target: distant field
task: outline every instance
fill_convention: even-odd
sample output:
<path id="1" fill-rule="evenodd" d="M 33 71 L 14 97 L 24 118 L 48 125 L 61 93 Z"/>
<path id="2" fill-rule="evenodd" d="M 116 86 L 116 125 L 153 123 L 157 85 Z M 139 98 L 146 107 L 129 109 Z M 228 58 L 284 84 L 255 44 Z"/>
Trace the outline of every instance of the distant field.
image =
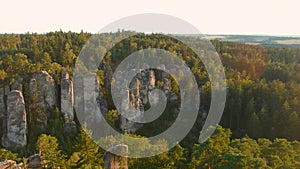
<path id="1" fill-rule="evenodd" d="M 217 40 L 224 41 L 239 42 L 254 45 L 274 46 L 280 46 L 289 47 L 300 48 L 300 37 L 290 36 L 277 36 L 257 35 L 206 35 L 202 37 L 202 38 L 210 40 Z"/>
<path id="2" fill-rule="evenodd" d="M 205 36 L 202 38 L 207 39 L 220 39 L 225 38 L 228 36 L 215 35 L 217 36 L 211 35 L 213 36 Z"/>
<path id="3" fill-rule="evenodd" d="M 279 40 L 275 41 L 279 44 L 290 45 L 296 44 L 300 44 L 300 39 L 293 39 L 289 40 Z"/>

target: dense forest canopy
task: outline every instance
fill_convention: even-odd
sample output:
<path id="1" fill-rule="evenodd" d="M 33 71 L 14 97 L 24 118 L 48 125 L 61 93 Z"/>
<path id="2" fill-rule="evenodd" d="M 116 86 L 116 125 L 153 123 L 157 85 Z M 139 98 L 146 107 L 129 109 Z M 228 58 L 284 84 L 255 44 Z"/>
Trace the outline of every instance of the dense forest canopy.
<path id="1" fill-rule="evenodd" d="M 210 84 L 207 73 L 202 63 L 193 51 L 174 39 L 158 34 L 141 34 L 123 40 L 114 46 L 106 55 L 102 64 L 113 69 L 129 54 L 135 51 L 146 48 L 161 48 L 176 54 L 185 61 L 192 71 L 201 89 L 201 103 L 199 116 L 195 125 L 186 138 L 180 144 L 170 151 L 147 159 L 129 159 L 129 168 L 277 168 L 300 168 L 300 134 L 298 130 L 300 126 L 300 97 L 299 93 L 300 85 L 300 48 L 268 47 L 230 42 L 211 41 L 219 55 L 226 70 L 227 90 L 227 99 L 222 119 L 220 125 L 213 136 L 203 144 L 197 144 L 197 140 L 203 124 L 201 114 L 208 111 L 210 106 Z M 74 65 L 83 46 L 92 34 L 83 32 L 77 33 L 60 31 L 43 34 L 0 34 L 0 87 L 13 84 L 19 76 L 25 77 L 32 73 L 43 70 L 49 72 L 59 83 L 62 72 L 68 72 L 72 75 Z M 25 157 L 38 151 L 42 151 L 43 157 L 52 162 L 49 166 L 56 167 L 60 166 L 75 167 L 101 166 L 103 151 L 89 139 L 89 132 L 82 127 L 76 135 L 67 135 L 63 133 L 62 126 L 63 121 L 58 109 L 50 110 L 52 115 L 49 121 L 47 132 L 42 135 L 36 131 L 34 122 L 29 122 L 29 144 L 24 148 L 17 151 L 20 155 L 13 154 L 4 149 L 0 151 L 0 160 L 11 159 L 21 161 L 20 157 Z M 136 134 L 147 134 L 152 135 L 165 129 L 168 121 L 172 121 L 173 117 L 166 111 L 161 118 L 151 124 L 140 129 Z M 106 117 L 113 126 L 117 128 L 117 113 L 110 97 L 107 95 L 109 111 Z M 110 90 L 109 85 L 103 78 L 104 70 L 99 66 L 99 76 L 103 81 L 101 87 L 105 94 Z M 116 33 L 102 34 L 103 39 L 112 37 L 117 39 L 122 38 L 122 33 Z M 178 85 L 172 79 L 172 91 L 179 94 Z M 197 43 L 197 37 L 186 37 L 189 41 Z M 50 149 L 47 143 L 53 145 Z"/>

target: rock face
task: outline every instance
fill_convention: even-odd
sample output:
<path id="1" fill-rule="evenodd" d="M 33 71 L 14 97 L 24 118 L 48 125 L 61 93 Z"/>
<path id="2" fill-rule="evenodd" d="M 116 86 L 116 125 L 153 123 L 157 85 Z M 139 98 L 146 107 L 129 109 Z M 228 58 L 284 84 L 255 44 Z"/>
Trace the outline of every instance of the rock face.
<path id="1" fill-rule="evenodd" d="M 100 104 L 99 101 L 103 101 L 105 102 L 105 100 L 101 99 L 102 95 L 99 89 L 99 83 L 97 79 L 96 74 L 92 73 L 91 74 L 75 75 L 74 79 L 76 83 L 74 83 L 75 99 L 75 108 L 78 118 L 81 119 L 81 122 L 86 122 L 88 128 L 95 128 L 92 126 L 98 126 L 102 119 L 102 114 L 101 110 L 107 110 L 107 107 L 104 107 L 100 108 Z M 105 105 L 106 103 L 101 103 Z"/>
<path id="2" fill-rule="evenodd" d="M 17 90 L 22 91 L 23 85 L 22 86 L 23 80 L 23 78 L 21 77 L 17 77 L 15 81 L 11 86 L 11 90 Z"/>
<path id="3" fill-rule="evenodd" d="M 45 71 L 41 71 L 41 72 L 34 73 L 31 79 L 30 80 L 29 86 L 30 94 L 32 95 L 37 94 L 37 102 L 36 104 L 40 106 L 42 108 L 52 108 L 56 106 L 56 100 L 57 100 L 55 87 L 55 83 L 53 78 Z"/>
<path id="4" fill-rule="evenodd" d="M 22 163 L 20 164 L 16 164 L 16 161 L 10 160 L 5 160 L 7 161 L 0 162 L 0 169 L 19 169 L 23 168 L 23 164 Z"/>
<path id="5" fill-rule="evenodd" d="M 64 128 L 66 132 L 72 133 L 76 133 L 76 124 L 73 120 L 74 116 L 74 114 L 73 110 L 74 104 L 73 83 L 70 78 L 68 73 L 66 72 L 62 74 L 61 81 L 61 112 L 63 113 L 64 117 Z"/>
<path id="6" fill-rule="evenodd" d="M 170 90 L 172 89 L 171 84 L 171 80 L 167 78 L 164 78 L 163 82 L 164 82 L 163 88 L 164 92 L 166 95 L 168 99 L 168 100 L 172 101 L 177 100 L 177 95 L 173 92 Z"/>
<path id="7" fill-rule="evenodd" d="M 64 115 L 65 116 L 69 116 L 69 120 L 71 120 L 72 121 L 74 117 L 73 108 L 74 104 L 73 87 L 73 83 L 70 78 L 68 73 L 64 73 L 62 74 L 61 83 L 61 111 Z"/>
<path id="8" fill-rule="evenodd" d="M 4 136 L 2 135 L 6 133 L 6 118 L 7 116 L 6 111 L 5 98 L 4 100 L 5 94 L 4 88 L 0 88 L 0 128 L 1 132 L 0 130 L 1 135 L 0 137 Z"/>
<path id="9" fill-rule="evenodd" d="M 149 94 L 153 91 L 158 89 L 155 84 L 157 79 L 163 82 L 162 88 L 160 88 L 166 97 L 170 101 L 174 101 L 178 99 L 177 95 L 171 91 L 171 81 L 168 77 L 168 73 L 163 72 L 164 68 L 163 64 L 160 69 L 161 71 L 157 72 L 158 78 L 153 70 L 149 69 L 141 70 L 140 73 L 137 73 L 129 85 L 129 88 L 126 90 L 120 90 L 120 96 L 125 97 L 120 99 L 122 103 L 115 103 L 122 106 L 120 107 L 122 113 L 131 113 L 135 115 L 130 117 L 130 114 L 126 114 L 126 117 L 120 115 L 120 127 L 123 132 L 133 133 L 143 125 L 134 121 L 139 121 L 143 118 L 146 107 L 153 106 L 159 102 L 161 98 L 157 95 Z M 116 78 L 123 80 L 118 80 L 120 84 L 113 84 L 117 86 L 115 87 L 122 86 L 127 86 L 128 82 L 124 79 L 124 72 L 116 72 Z M 136 72 L 134 68 L 131 73 L 133 74 Z"/>
<path id="10" fill-rule="evenodd" d="M 4 98 L 5 96 L 4 88 L 0 88 L 0 119 L 2 119 L 6 117 L 6 113 L 5 102 Z"/>
<path id="11" fill-rule="evenodd" d="M 13 90 L 11 91 L 10 91 L 7 97 L 7 118 L 6 135 L 3 136 L 2 140 L 2 144 L 5 148 L 12 149 L 17 147 L 21 147 L 26 145 L 26 134 L 27 130 L 26 115 L 25 104 L 22 92 L 17 90 Z"/>
<path id="12" fill-rule="evenodd" d="M 47 123 L 47 120 L 49 116 L 49 114 L 47 114 L 47 109 L 56 107 L 57 103 L 56 91 L 54 79 L 45 71 L 43 71 L 39 72 L 33 73 L 29 83 L 29 91 L 30 97 L 29 108 L 30 112 L 34 119 L 34 120 L 38 122 L 39 126 L 39 127 L 42 131 Z"/>
<path id="13" fill-rule="evenodd" d="M 119 156 L 113 154 L 108 151 L 104 154 L 104 161 L 103 168 L 108 169 L 128 169 L 128 165 L 127 162 L 128 161 L 127 157 L 123 157 Z M 127 145 L 119 144 L 121 145 L 117 145 L 111 148 L 110 151 L 112 148 L 114 152 L 121 152 L 126 154 L 127 152 L 128 154 L 128 147 Z"/>
<path id="14" fill-rule="evenodd" d="M 135 76 L 135 77 L 130 84 L 128 90 L 122 92 L 126 92 L 120 95 L 125 96 L 125 98 L 122 98 L 121 109 L 122 112 L 134 112 L 135 116 L 131 118 L 126 118 L 122 116 L 120 116 L 120 127 L 123 132 L 126 132 L 133 133 L 139 128 L 143 125 L 135 122 L 133 122 L 143 118 L 143 114 L 145 109 L 144 105 L 145 105 L 149 104 L 149 100 L 148 95 L 152 90 L 156 88 L 155 85 L 156 82 L 155 75 L 154 71 L 147 69 L 148 70 L 143 70 Z M 127 82 L 123 82 L 123 84 L 115 84 L 118 85 L 123 85 L 127 84 Z"/>

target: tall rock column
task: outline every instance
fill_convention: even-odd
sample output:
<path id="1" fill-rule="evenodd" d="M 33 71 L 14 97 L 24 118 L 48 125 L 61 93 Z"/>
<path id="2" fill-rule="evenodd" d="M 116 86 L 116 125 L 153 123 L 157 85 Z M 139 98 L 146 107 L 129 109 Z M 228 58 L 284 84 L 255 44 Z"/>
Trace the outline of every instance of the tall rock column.
<path id="1" fill-rule="evenodd" d="M 74 104 L 73 89 L 73 83 L 70 78 L 68 73 L 64 73 L 62 74 L 61 83 L 61 112 L 65 115 L 69 116 L 69 119 L 72 120 L 73 120 L 74 116 L 73 109 Z"/>
<path id="2" fill-rule="evenodd" d="M 5 95 L 4 88 L 0 88 L 0 117 L 1 121 L 4 117 L 6 117 L 5 102 L 4 97 Z"/>
<path id="3" fill-rule="evenodd" d="M 102 107 L 100 110 L 99 98 L 101 95 L 99 89 L 99 83 L 97 79 L 97 77 L 95 73 L 88 73 L 86 74 L 78 74 L 74 76 L 74 90 L 75 106 L 76 114 L 79 120 L 82 124 L 86 122 L 88 130 L 89 129 L 93 129 L 93 135 L 97 135 L 98 132 L 101 132 L 101 127 L 99 127 L 100 123 L 102 119 L 102 111 L 101 113 Z M 106 108 L 102 108 L 106 110 L 108 109 Z"/>
<path id="4" fill-rule="evenodd" d="M 22 92 L 17 90 L 13 90 L 8 93 L 7 100 L 7 131 L 5 135 L 3 136 L 2 140 L 2 144 L 5 148 L 12 149 L 16 148 L 17 147 L 21 147 L 26 145 L 26 134 L 27 130 L 26 115 L 25 104 Z"/>
<path id="5" fill-rule="evenodd" d="M 74 103 L 73 87 L 73 83 L 70 78 L 68 73 L 66 72 L 62 74 L 61 83 L 61 111 L 64 115 L 64 121 L 65 121 L 64 125 L 64 129 L 68 132 L 75 132 L 76 130 L 76 125 L 74 121 L 73 122 L 74 115 L 73 111 Z"/>
<path id="6" fill-rule="evenodd" d="M 0 88 L 0 137 L 1 137 L 5 134 L 6 130 L 6 115 L 7 117 L 6 110 L 5 101 L 4 96 L 5 98 L 5 92 L 4 88 Z"/>

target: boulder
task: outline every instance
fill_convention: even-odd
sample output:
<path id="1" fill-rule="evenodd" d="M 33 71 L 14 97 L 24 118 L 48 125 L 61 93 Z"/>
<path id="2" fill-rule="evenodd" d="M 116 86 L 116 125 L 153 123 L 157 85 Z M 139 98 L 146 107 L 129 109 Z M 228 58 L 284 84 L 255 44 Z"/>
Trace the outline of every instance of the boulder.
<path id="1" fill-rule="evenodd" d="M 24 168 L 22 162 L 21 164 L 17 164 L 16 161 L 10 160 L 5 160 L 7 161 L 0 162 L 0 169 L 20 169 Z"/>
<path id="2" fill-rule="evenodd" d="M 42 167 L 42 164 L 43 166 L 46 162 L 43 160 L 42 160 L 40 155 L 38 154 L 34 154 L 27 158 L 28 168 L 34 169 L 38 169 Z"/>

